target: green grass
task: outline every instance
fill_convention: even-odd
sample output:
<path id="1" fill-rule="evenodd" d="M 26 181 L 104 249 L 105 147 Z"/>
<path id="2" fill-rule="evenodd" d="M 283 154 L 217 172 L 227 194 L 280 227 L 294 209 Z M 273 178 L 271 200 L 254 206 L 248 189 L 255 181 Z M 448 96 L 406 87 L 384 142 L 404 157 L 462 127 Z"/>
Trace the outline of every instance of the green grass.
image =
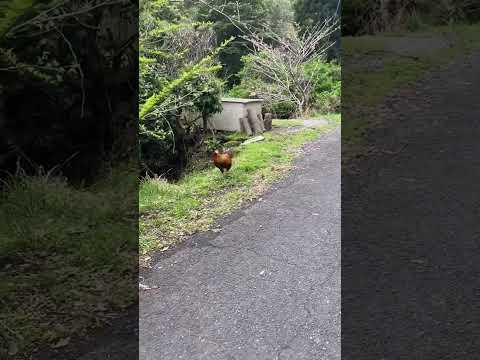
<path id="1" fill-rule="evenodd" d="M 91 187 L 80 189 L 69 186 L 64 180 L 43 174 L 31 177 L 25 176 L 9 179 L 0 193 L 0 308 L 0 358 L 6 357 L 5 349 L 28 358 L 26 354 L 43 345 L 50 346 L 67 341 L 71 337 L 82 337 L 89 328 L 104 324 L 112 313 L 133 304 L 136 299 L 135 292 L 131 287 L 135 277 L 138 234 L 135 214 L 137 206 L 136 175 L 121 171 L 108 179 Z"/>
<path id="2" fill-rule="evenodd" d="M 318 113 L 313 116 L 315 118 L 322 118 L 328 120 L 329 124 L 334 125 L 340 125 L 341 123 L 341 113 Z"/>
<path id="3" fill-rule="evenodd" d="M 293 119 L 276 119 L 272 120 L 272 126 L 275 128 L 286 128 L 303 126 L 303 120 Z"/>
<path id="4" fill-rule="evenodd" d="M 326 131 L 336 125 L 330 125 L 323 128 L 315 129 L 303 129 L 293 134 L 277 133 L 264 133 L 265 140 L 236 148 L 233 168 L 225 175 L 211 165 L 206 169 L 191 172 L 180 181 L 176 183 L 169 183 L 162 179 L 145 179 L 140 186 L 140 249 L 142 254 L 146 254 L 152 251 L 166 249 L 178 242 L 185 236 L 210 229 L 217 219 L 226 215 L 246 201 L 252 200 L 260 194 L 274 181 L 280 178 L 290 167 L 293 159 L 298 154 L 296 150 L 306 143 L 318 137 L 319 133 Z"/>
<path id="5" fill-rule="evenodd" d="M 349 121 L 342 125 L 342 139 L 349 141 L 357 141 L 361 139 L 361 135 L 364 129 L 374 125 L 375 119 L 360 114 L 368 114 L 370 109 L 381 103 L 385 96 L 391 94 L 397 89 L 409 86 L 428 71 L 438 69 L 471 51 L 480 48 L 480 39 L 478 35 L 480 25 L 456 25 L 453 30 L 459 40 L 454 47 L 421 52 L 417 54 L 418 60 L 407 57 L 400 57 L 385 50 L 389 41 L 389 37 L 402 35 L 407 37 L 430 36 L 442 36 L 446 31 L 453 31 L 447 27 L 435 27 L 418 33 L 390 34 L 382 34 L 377 36 L 349 37 L 342 39 L 344 55 L 354 62 L 354 59 L 364 59 L 370 56 L 381 60 L 382 65 L 375 69 L 344 72 L 343 79 L 343 95 L 348 99 L 348 103 L 344 102 L 344 111 L 349 114 Z"/>

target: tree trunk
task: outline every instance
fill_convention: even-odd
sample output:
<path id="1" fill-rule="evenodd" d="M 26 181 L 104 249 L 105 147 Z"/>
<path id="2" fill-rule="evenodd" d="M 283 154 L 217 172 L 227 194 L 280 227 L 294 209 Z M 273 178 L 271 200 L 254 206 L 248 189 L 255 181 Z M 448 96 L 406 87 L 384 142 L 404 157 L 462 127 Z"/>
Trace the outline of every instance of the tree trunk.
<path id="1" fill-rule="evenodd" d="M 304 112 L 304 108 L 303 101 L 298 101 L 297 106 L 297 114 L 296 116 L 301 118 L 302 117 Z"/>
<path id="2" fill-rule="evenodd" d="M 203 126 L 203 135 L 205 136 L 207 134 L 208 126 L 208 115 L 206 114 L 202 114 Z"/>

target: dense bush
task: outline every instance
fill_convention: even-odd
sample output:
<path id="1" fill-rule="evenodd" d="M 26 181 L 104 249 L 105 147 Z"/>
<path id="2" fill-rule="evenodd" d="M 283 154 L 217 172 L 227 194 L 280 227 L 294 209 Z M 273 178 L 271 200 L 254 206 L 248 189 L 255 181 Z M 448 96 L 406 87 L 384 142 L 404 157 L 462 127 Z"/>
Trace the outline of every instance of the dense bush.
<path id="1" fill-rule="evenodd" d="M 286 101 L 284 102 L 278 102 L 265 106 L 265 112 L 268 113 L 272 113 L 275 118 L 282 119 L 289 119 L 295 117 L 296 113 L 296 106 L 295 104 L 291 102 Z"/>
<path id="2" fill-rule="evenodd" d="M 307 74 L 314 79 L 313 107 L 320 112 L 336 112 L 340 111 L 341 99 L 341 66 L 335 62 L 328 62 L 316 61 L 307 65 L 306 70 Z"/>
<path id="3" fill-rule="evenodd" d="M 0 168 L 13 173 L 18 165 L 33 174 L 39 165 L 46 169 L 60 166 L 64 175 L 73 182 L 93 182 L 107 170 L 137 155 L 136 105 L 137 89 L 131 85 L 137 83 L 136 39 L 135 34 L 138 28 L 136 7 L 131 3 L 113 3 L 100 7 L 91 3 L 61 2 L 52 10 L 46 1 L 19 1 L 4 2 L 0 19 L 0 84 Z M 120 13 L 125 16 L 111 16 Z"/>

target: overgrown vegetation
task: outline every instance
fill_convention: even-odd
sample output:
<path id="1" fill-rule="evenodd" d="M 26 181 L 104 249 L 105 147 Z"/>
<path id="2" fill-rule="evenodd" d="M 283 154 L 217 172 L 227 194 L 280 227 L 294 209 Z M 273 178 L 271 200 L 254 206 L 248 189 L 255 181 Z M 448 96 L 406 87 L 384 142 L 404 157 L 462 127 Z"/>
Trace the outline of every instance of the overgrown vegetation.
<path id="1" fill-rule="evenodd" d="M 41 172 L 34 176 L 22 174 L 9 178 L 3 183 L 0 198 L 0 356 L 22 359 L 34 351 L 67 346 L 71 339 L 84 337 L 90 328 L 108 324 L 114 313 L 122 311 L 137 301 L 135 290 L 132 286 L 137 276 L 137 227 L 136 206 L 137 173 L 130 170 L 117 172 L 88 188 L 76 189 L 69 185 L 66 179 Z"/>
<path id="2" fill-rule="evenodd" d="M 85 3 L 69 2 L 59 4 L 48 1 L 31 2 L 23 0 L 5 4 L 6 11 L 0 19 L 0 94 L 0 148 L 4 154 L 0 159 L 1 169 L 15 172 L 18 160 L 22 168 L 31 173 L 37 171 L 31 163 L 40 164 L 47 170 L 62 163 L 62 172 L 73 182 L 93 182 L 111 167 L 135 157 L 137 149 L 136 134 L 132 134 L 132 126 L 136 117 L 136 106 L 127 100 L 136 97 L 136 88 L 132 88 L 131 83 L 136 82 L 137 62 L 134 55 L 136 51 L 137 12 L 132 4 L 119 2 L 108 4 L 97 0 Z"/>
<path id="3" fill-rule="evenodd" d="M 0 30 L 0 258 L 0 358 L 23 359 L 36 358 L 35 350 L 59 349 L 84 336 L 90 329 L 107 324 L 111 318 L 136 302 L 137 252 L 138 237 L 137 220 L 137 136 L 136 123 L 137 75 L 136 40 L 138 12 L 133 3 L 117 1 L 60 2 L 19 0 L 9 2 L 1 1 Z"/>
<path id="4" fill-rule="evenodd" d="M 287 118 L 295 116 L 306 116 L 312 111 L 338 111 L 340 106 L 340 85 L 341 81 L 340 72 L 340 67 L 335 59 L 328 62 L 327 55 L 332 46 L 339 45 L 331 40 L 333 35 L 337 32 L 336 18 L 327 18 L 322 22 L 302 28 L 293 26 L 288 33 L 280 35 L 273 33 L 267 33 L 268 39 L 272 41 L 274 45 L 255 34 L 246 35 L 253 47 L 252 53 L 241 58 L 244 66 L 239 75 L 241 82 L 230 90 L 230 95 L 237 97 L 248 97 L 252 94 L 265 100 L 265 112 L 270 112 L 279 118 Z"/>

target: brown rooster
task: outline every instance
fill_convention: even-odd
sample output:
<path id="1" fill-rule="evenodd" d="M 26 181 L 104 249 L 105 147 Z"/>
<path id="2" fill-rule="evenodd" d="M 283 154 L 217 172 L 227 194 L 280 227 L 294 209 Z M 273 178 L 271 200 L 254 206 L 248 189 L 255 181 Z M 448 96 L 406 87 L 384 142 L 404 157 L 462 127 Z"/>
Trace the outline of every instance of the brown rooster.
<path id="1" fill-rule="evenodd" d="M 233 159 L 233 155 L 232 151 L 228 150 L 224 152 L 220 152 L 219 150 L 215 150 L 212 156 L 212 159 L 214 164 L 222 173 L 223 175 L 224 171 L 229 171 L 232 165 Z"/>

